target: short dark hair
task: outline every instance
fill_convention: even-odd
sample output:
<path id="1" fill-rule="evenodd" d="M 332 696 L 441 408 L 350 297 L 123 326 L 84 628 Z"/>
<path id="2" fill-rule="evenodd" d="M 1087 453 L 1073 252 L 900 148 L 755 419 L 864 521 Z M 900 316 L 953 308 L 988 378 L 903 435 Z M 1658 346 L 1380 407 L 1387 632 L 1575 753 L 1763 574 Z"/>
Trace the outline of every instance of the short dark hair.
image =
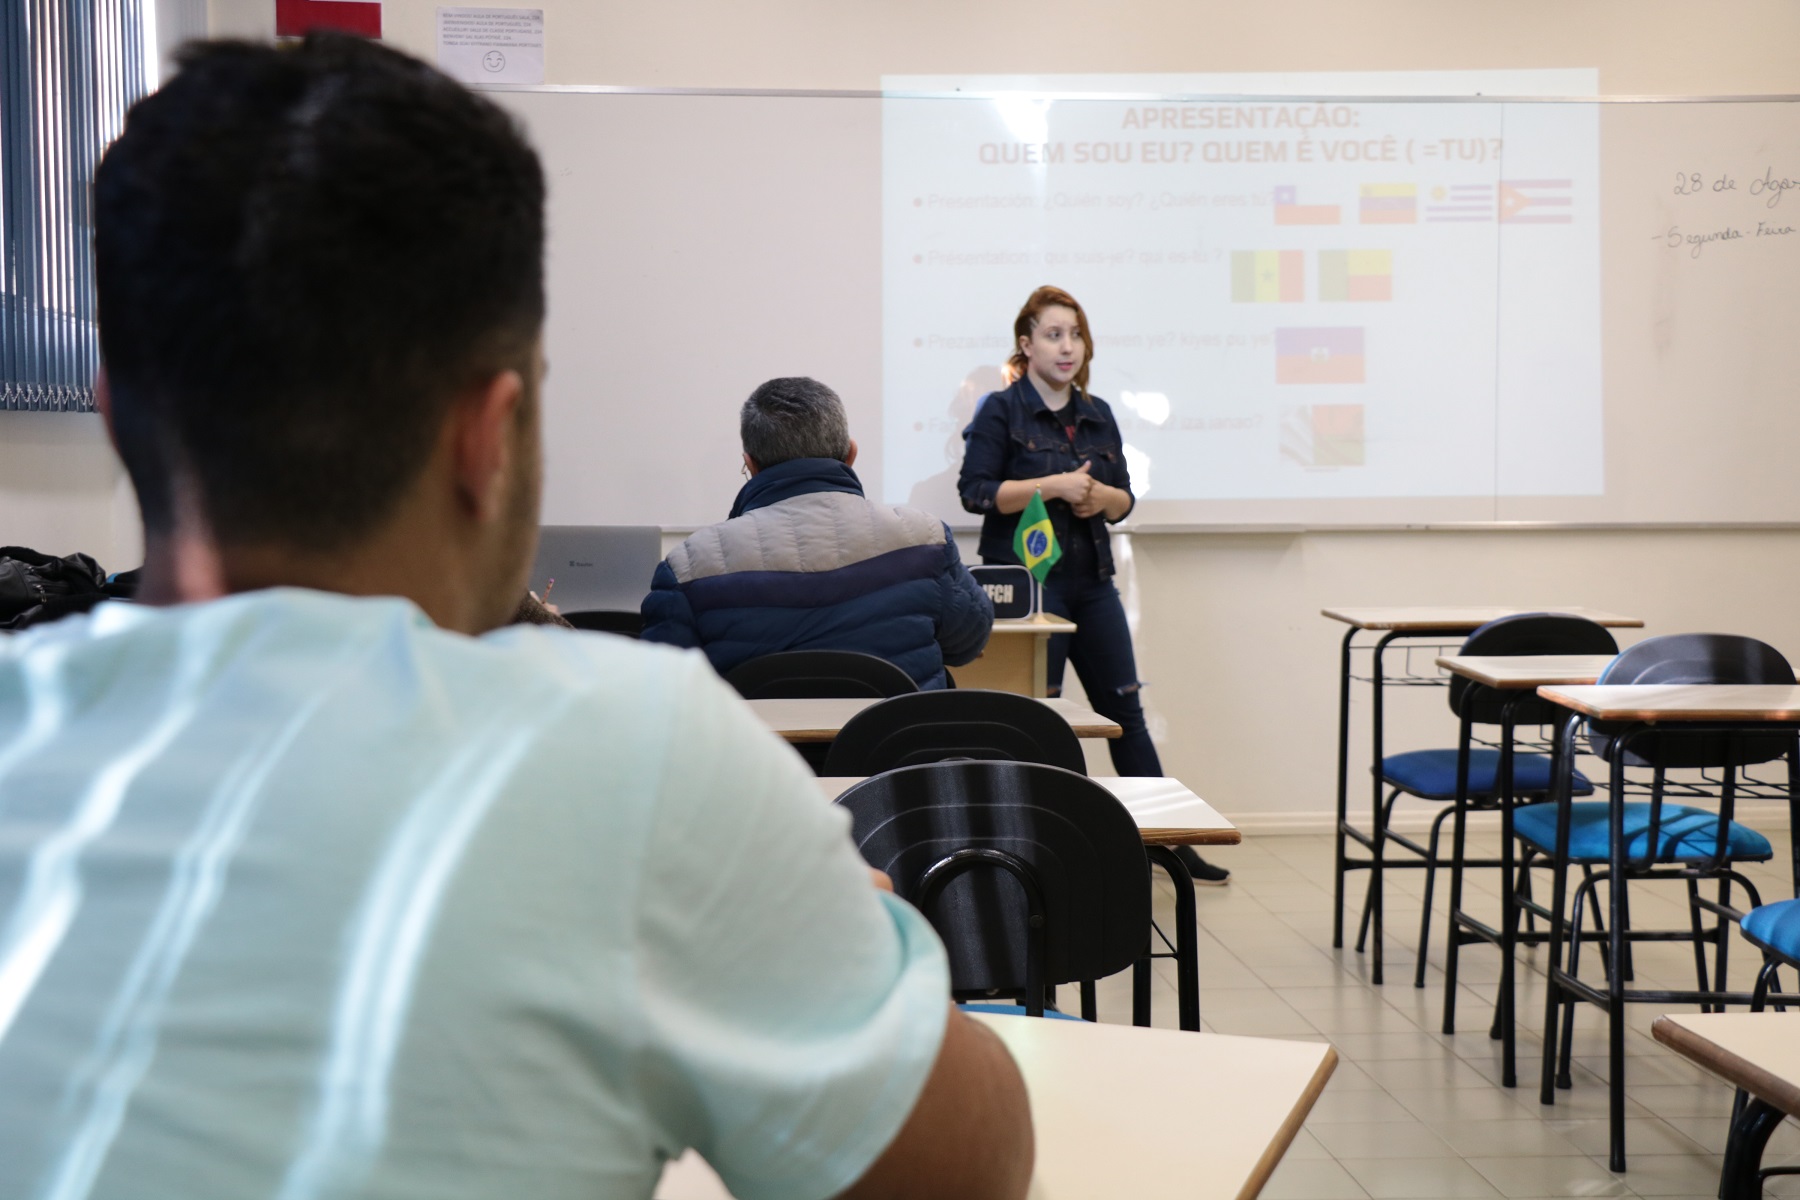
<path id="1" fill-rule="evenodd" d="M 176 479 L 193 488 L 221 544 L 283 543 L 325 552 L 351 543 L 389 516 L 428 460 L 453 396 L 503 369 L 528 371 L 543 319 L 543 175 L 536 155 L 511 117 L 439 72 L 395 50 L 344 34 L 317 34 L 283 47 L 237 42 L 196 43 L 181 54 L 181 71 L 159 91 L 138 102 L 95 173 L 94 200 L 98 316 L 119 447 L 152 533 L 171 527 Z"/>
<path id="2" fill-rule="evenodd" d="M 796 458 L 829 458 L 841 461 L 849 456 L 850 442 L 847 419 L 840 397 L 826 385 L 805 376 L 773 379 L 758 387 L 744 403 L 740 415 L 740 432 L 744 451 L 762 470 Z"/>

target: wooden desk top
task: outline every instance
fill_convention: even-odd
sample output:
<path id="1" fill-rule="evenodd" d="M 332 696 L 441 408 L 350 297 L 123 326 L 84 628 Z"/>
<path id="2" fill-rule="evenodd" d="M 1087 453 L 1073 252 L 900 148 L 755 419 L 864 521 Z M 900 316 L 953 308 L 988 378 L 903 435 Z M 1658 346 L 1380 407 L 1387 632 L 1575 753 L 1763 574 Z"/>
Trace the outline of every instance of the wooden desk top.
<path id="1" fill-rule="evenodd" d="M 1548 685 L 1592 684 L 1612 661 L 1613 655 L 1560 655 L 1470 656 L 1449 655 L 1437 657 L 1435 664 L 1455 674 L 1496 689 L 1509 690 L 1528 689 Z"/>
<path id="2" fill-rule="evenodd" d="M 1073 633 L 1077 628 L 1075 623 L 1059 617 L 1051 616 L 1049 620 L 1042 622 L 1035 622 L 1029 619 L 1007 619 L 995 620 L 992 625 L 993 635 L 1050 634 Z"/>
<path id="3" fill-rule="evenodd" d="M 791 743 L 813 743 L 833 741 L 844 724 L 863 709 L 880 701 L 872 698 L 801 698 L 797 699 L 762 699 L 746 701 L 775 732 Z M 1068 721 L 1079 738 L 1116 738 L 1122 736 L 1122 728 L 1091 710 L 1061 698 L 1038 699 Z"/>
<path id="4" fill-rule="evenodd" d="M 1729 1013 L 1663 1015 L 1653 1023 L 1652 1036 L 1678 1053 L 1790 1115 L 1800 1117 L 1800 1020 L 1792 1013 Z"/>
<path id="5" fill-rule="evenodd" d="M 1027 1200 L 1095 1200 L 1098 1196 L 1140 1200 L 1229 1200 L 1256 1196 L 1285 1152 L 1335 1068 L 1337 1053 L 1327 1044 L 1044 1019 L 975 1014 L 1005 1042 L 1018 1063 L 1029 1094 L 1036 1136 L 1036 1167 Z M 729 1194 L 702 1161 L 691 1153 L 667 1169 L 655 1194 L 661 1200 L 726 1200 Z"/>
<path id="6" fill-rule="evenodd" d="M 1145 845 L 1235 845 L 1241 843 L 1241 834 L 1234 825 L 1179 781 L 1164 777 L 1093 777 L 1118 798 L 1137 822 Z M 861 777 L 821 777 L 818 782 L 826 798 L 833 800 L 853 785 L 862 781 Z"/>
<path id="7" fill-rule="evenodd" d="M 1539 687 L 1539 696 L 1589 717 L 1604 721 L 1677 722 L 1735 721 L 1740 722 L 1800 722 L 1800 685 L 1596 685 Z"/>
<path id="8" fill-rule="evenodd" d="M 1542 612 L 1581 616 L 1607 627 L 1643 627 L 1642 619 L 1584 607 L 1547 605 L 1536 607 L 1483 606 L 1366 606 L 1327 608 L 1320 610 L 1323 616 L 1367 630 L 1393 630 L 1419 632 L 1467 633 L 1492 620 L 1521 613 Z"/>

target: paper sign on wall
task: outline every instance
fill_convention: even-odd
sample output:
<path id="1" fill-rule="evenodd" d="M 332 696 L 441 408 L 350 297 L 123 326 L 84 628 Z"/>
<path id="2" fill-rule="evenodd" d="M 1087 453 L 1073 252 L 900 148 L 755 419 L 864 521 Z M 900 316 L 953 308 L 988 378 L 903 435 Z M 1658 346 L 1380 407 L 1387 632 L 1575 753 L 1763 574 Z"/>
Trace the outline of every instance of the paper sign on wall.
<path id="1" fill-rule="evenodd" d="M 544 17 L 542 9 L 469 7 L 437 7 L 437 62 L 442 71 L 465 83 L 512 83 L 535 84 L 544 82 Z"/>

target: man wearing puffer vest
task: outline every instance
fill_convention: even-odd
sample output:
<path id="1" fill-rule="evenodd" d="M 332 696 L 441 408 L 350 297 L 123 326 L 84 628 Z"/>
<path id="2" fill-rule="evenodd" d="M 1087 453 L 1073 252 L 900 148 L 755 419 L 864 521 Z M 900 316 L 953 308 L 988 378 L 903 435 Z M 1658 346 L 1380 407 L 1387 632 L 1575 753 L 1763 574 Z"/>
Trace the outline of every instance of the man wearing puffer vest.
<path id="1" fill-rule="evenodd" d="M 857 452 L 839 396 L 811 378 L 781 378 L 762 384 L 742 406 L 740 421 L 745 468 L 750 475 L 726 521 L 700 529 L 659 564 L 643 606 L 644 640 L 702 649 L 721 675 L 752 658 L 783 651 L 829 649 L 870 653 L 902 667 L 923 690 L 947 686 L 945 667 L 969 663 L 984 649 L 994 620 L 991 601 L 963 564 L 947 526 L 929 512 L 868 501 L 853 467 Z"/>

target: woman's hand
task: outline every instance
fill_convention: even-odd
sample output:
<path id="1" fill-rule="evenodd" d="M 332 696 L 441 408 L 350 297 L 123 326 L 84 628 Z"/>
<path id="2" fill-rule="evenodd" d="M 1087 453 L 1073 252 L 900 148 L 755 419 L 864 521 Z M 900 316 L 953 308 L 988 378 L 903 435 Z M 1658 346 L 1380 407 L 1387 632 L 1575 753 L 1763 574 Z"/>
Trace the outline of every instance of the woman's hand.
<path id="1" fill-rule="evenodd" d="M 1002 514 L 1015 514 L 1023 511 L 1035 493 L 1041 492 L 1046 500 L 1063 500 L 1073 504 L 1084 501 L 1091 490 L 1100 487 L 1092 478 L 1089 463 L 1084 462 L 1079 468 L 1073 471 L 1031 479 L 1008 480 L 1001 483 L 995 495 L 995 509 Z"/>
<path id="2" fill-rule="evenodd" d="M 1095 481 L 1087 493 L 1078 501 L 1071 502 L 1074 515 L 1079 518 L 1087 518 L 1097 515 L 1104 516 L 1108 521 L 1119 519 L 1130 509 L 1131 495 L 1122 489 Z"/>
<path id="3" fill-rule="evenodd" d="M 1087 503 L 1091 492 L 1098 486 L 1091 476 L 1091 463 L 1085 461 L 1076 470 L 1043 478 L 1040 487 L 1046 498 L 1064 500 L 1077 507 L 1077 515 L 1087 515 L 1079 511 L 1080 505 Z"/>

